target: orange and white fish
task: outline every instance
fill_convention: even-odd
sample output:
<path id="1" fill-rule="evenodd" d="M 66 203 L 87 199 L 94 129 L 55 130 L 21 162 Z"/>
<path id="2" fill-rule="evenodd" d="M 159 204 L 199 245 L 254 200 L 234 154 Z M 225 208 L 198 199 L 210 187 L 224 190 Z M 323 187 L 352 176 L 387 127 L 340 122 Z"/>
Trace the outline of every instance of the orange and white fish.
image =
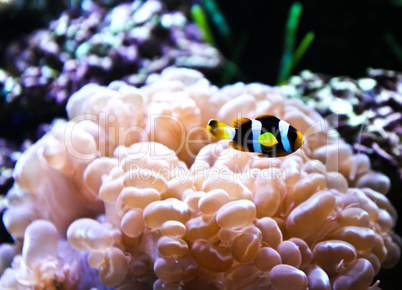
<path id="1" fill-rule="evenodd" d="M 233 128 L 219 121 L 212 119 L 208 122 L 207 129 L 212 136 L 221 139 L 227 139 L 232 140 L 228 143 L 230 147 L 237 150 L 250 152 L 259 153 L 258 157 L 280 157 L 288 155 L 299 149 L 303 144 L 303 137 L 301 133 L 287 122 L 271 115 L 263 115 L 254 119 L 244 118 L 244 117 L 236 119 L 232 122 Z"/>

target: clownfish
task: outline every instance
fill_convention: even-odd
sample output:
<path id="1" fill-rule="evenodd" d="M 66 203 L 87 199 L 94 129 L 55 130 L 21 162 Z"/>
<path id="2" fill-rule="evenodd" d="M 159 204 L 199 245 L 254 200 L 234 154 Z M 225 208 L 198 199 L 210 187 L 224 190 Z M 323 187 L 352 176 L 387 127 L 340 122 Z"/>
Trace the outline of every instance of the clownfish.
<path id="1" fill-rule="evenodd" d="M 232 121 L 233 128 L 220 121 L 212 119 L 208 122 L 207 129 L 210 135 L 219 139 L 230 139 L 229 146 L 234 149 L 249 152 L 260 153 L 258 157 L 280 157 L 288 155 L 299 149 L 303 144 L 303 137 L 301 133 L 287 122 L 271 115 L 263 115 L 253 119 L 241 117 Z"/>

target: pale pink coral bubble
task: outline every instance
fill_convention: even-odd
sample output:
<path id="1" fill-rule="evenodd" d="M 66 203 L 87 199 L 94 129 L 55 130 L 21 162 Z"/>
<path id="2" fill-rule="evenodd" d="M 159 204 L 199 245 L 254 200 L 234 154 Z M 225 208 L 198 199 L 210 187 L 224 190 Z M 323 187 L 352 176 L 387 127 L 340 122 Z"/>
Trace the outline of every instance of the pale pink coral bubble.
<path id="1" fill-rule="evenodd" d="M 178 290 L 178 287 L 176 283 L 172 283 L 166 282 L 160 279 L 158 279 L 153 283 L 152 288 L 154 290 Z"/>
<path id="2" fill-rule="evenodd" d="M 105 251 L 104 263 L 101 267 L 99 274 L 99 278 L 102 283 L 106 286 L 113 287 L 111 286 L 116 286 L 122 282 L 125 278 L 127 274 L 128 270 L 128 266 L 126 258 L 121 250 L 117 248 L 113 247 L 109 248 Z"/>
<path id="3" fill-rule="evenodd" d="M 148 121 L 147 128 L 147 133 L 149 136 L 153 136 L 152 141 L 162 143 L 172 150 L 177 151 L 184 145 L 183 140 L 185 132 L 184 120 L 174 118 L 177 117 L 171 114 L 172 110 L 171 105 L 167 103 L 153 103 L 148 108 L 148 114 L 154 117 Z M 183 161 L 184 156 L 180 156 Z M 185 153 L 185 150 L 180 151 Z"/>
<path id="4" fill-rule="evenodd" d="M 126 104 L 128 104 L 135 107 L 135 110 L 139 110 L 142 109 L 144 101 L 143 98 L 142 94 L 140 89 L 131 86 L 125 85 L 121 87 L 118 89 L 119 96 L 123 101 Z"/>
<path id="5" fill-rule="evenodd" d="M 328 272 L 332 273 L 336 271 L 341 262 L 346 265 L 352 262 L 356 259 L 357 254 L 356 250 L 354 246 L 346 242 L 338 240 L 329 240 L 318 243 L 314 246 L 313 253 L 314 262 L 319 266 Z"/>
<path id="6" fill-rule="evenodd" d="M 394 267 L 398 262 L 401 254 L 401 250 L 400 246 L 395 243 L 389 238 L 387 239 L 385 239 L 385 244 L 388 252 L 386 258 L 382 263 L 382 267 L 386 269 L 388 269 Z"/>
<path id="7" fill-rule="evenodd" d="M 337 240 L 341 240 L 347 242 L 351 244 L 355 247 L 357 251 L 366 251 L 371 250 L 374 245 L 375 241 L 375 232 L 369 228 L 361 227 L 349 226 L 345 226 L 347 227 L 342 227 L 333 232 L 329 237 L 329 238 Z"/>
<path id="8" fill-rule="evenodd" d="M 304 164 L 302 168 L 302 170 L 309 174 L 316 173 L 317 173 L 322 175 L 326 173 L 326 168 L 325 166 L 321 161 L 317 160 L 310 160 Z"/>
<path id="9" fill-rule="evenodd" d="M 365 259 L 360 258 L 351 263 L 344 271 L 334 278 L 332 282 L 332 286 L 334 290 L 353 289 L 368 289 L 374 277 L 374 271 L 373 267 L 370 262 Z"/>
<path id="10" fill-rule="evenodd" d="M 181 238 L 185 235 L 186 231 L 186 227 L 183 223 L 176 221 L 166 221 L 162 226 L 161 231 L 162 235 L 166 236 L 170 236 L 174 237 Z"/>
<path id="11" fill-rule="evenodd" d="M 282 263 L 290 265 L 296 268 L 299 268 L 301 264 L 302 260 L 302 256 L 300 251 L 297 245 L 294 243 L 290 241 L 284 241 L 280 244 L 279 244 L 276 250 L 280 254 L 282 261 Z"/>
<path id="12" fill-rule="evenodd" d="M 22 251 L 22 255 L 25 265 L 32 270 L 39 264 L 41 264 L 44 260 L 49 259 L 55 259 L 58 257 L 57 250 L 58 233 L 54 225 L 50 222 L 46 220 L 36 220 L 30 224 L 27 228 L 25 232 L 24 239 L 24 243 Z M 44 236 L 47 239 L 43 239 Z"/>
<path id="13" fill-rule="evenodd" d="M 224 244 L 228 244 L 232 242 L 235 238 L 236 237 L 241 234 L 241 231 L 231 229 L 223 228 L 219 230 L 218 235 L 218 239 Z"/>
<path id="14" fill-rule="evenodd" d="M 160 172 L 164 170 L 168 171 L 169 169 L 169 164 L 166 160 L 162 160 L 154 158 L 149 155 L 144 153 L 145 152 L 138 152 L 140 153 L 131 154 L 124 158 L 121 165 L 122 169 L 126 172 L 133 170 L 135 170 L 141 168 L 146 169 L 153 170 L 156 172 Z"/>
<path id="15" fill-rule="evenodd" d="M 180 84 L 189 86 L 194 84 L 199 81 L 204 79 L 204 77 L 202 73 L 196 70 L 185 68 L 169 67 L 165 69 L 164 69 L 160 75 L 160 77 L 162 81 L 160 81 L 163 85 L 164 81 L 170 81 L 165 83 L 167 84 L 171 84 L 171 83 L 175 84 L 175 81 L 179 82 L 176 84 L 175 88 Z M 147 78 L 147 84 L 149 84 L 149 80 Z"/>
<path id="16" fill-rule="evenodd" d="M 359 253 L 358 258 L 363 258 L 369 261 L 372 265 L 374 270 L 374 273 L 376 276 L 379 272 L 382 266 L 380 261 L 376 255 L 372 253 L 368 252 L 369 253 Z"/>
<path id="17" fill-rule="evenodd" d="M 350 146 L 345 143 L 335 143 L 319 148 L 314 151 L 314 159 L 318 159 L 325 165 L 328 172 L 332 172 L 333 171 L 337 172 L 340 166 L 339 160 L 346 160 L 352 155 L 352 151 Z"/>
<path id="18" fill-rule="evenodd" d="M 281 167 L 283 169 L 285 169 L 286 183 L 287 187 L 293 186 L 300 180 L 301 176 L 301 170 L 303 163 L 302 158 L 296 155 L 295 156 L 291 156 L 287 158 L 282 162 Z"/>
<path id="19" fill-rule="evenodd" d="M 43 161 L 40 161 L 38 151 L 42 149 L 43 144 L 45 144 L 50 137 L 50 132 L 41 139 L 36 143 L 29 147 L 19 158 L 17 162 L 13 171 L 13 177 L 16 183 L 22 188 L 26 189 L 30 191 L 34 191 L 38 189 L 41 184 L 39 181 L 40 179 L 37 177 L 38 173 L 38 168 L 42 172 L 43 164 L 42 166 Z"/>
<path id="20" fill-rule="evenodd" d="M 115 204 L 121 191 L 123 190 L 124 186 L 124 177 L 122 176 L 115 178 L 110 175 L 109 176 L 104 178 L 101 186 L 99 190 L 99 197 L 104 201 L 110 204 Z M 123 174 L 121 171 L 119 175 Z"/>
<path id="21" fill-rule="evenodd" d="M 4 213 L 3 218 L 3 222 L 9 233 L 15 238 L 23 238 L 25 231 L 27 227 L 30 223 L 38 218 L 38 215 L 31 206 L 23 205 L 19 207 L 9 207 Z"/>
<path id="22" fill-rule="evenodd" d="M 212 272 L 225 272 L 231 267 L 233 263 L 233 259 L 229 249 L 225 247 L 218 247 L 206 241 L 202 240 L 197 240 L 192 246 L 191 250 L 191 254 L 200 266 L 201 266 Z"/>
<path id="23" fill-rule="evenodd" d="M 329 278 L 326 272 L 318 266 L 313 264 L 310 264 L 305 270 L 308 279 L 308 283 L 309 289 L 314 290 L 332 290 Z"/>
<path id="24" fill-rule="evenodd" d="M 308 285 L 307 277 L 305 273 L 294 267 L 289 265 L 284 264 L 280 264 L 272 268 L 269 275 L 270 280 L 275 289 L 280 290 L 290 290 L 288 289 L 297 290 L 306 290 Z"/>
<path id="25" fill-rule="evenodd" d="M 357 180 L 356 187 L 361 188 L 367 187 L 372 189 L 383 194 L 387 194 L 389 190 L 391 185 L 389 177 L 381 173 L 372 171 L 370 171 L 363 175 Z"/>
<path id="26" fill-rule="evenodd" d="M 134 187 L 125 187 L 121 192 L 119 196 L 119 200 L 121 198 L 123 203 L 128 206 L 128 207 L 133 208 L 145 209 L 146 206 L 155 201 L 161 200 L 159 194 L 157 190 L 152 188 L 142 188 L 142 189 Z"/>
<path id="27" fill-rule="evenodd" d="M 256 188 L 254 192 L 254 202 L 256 207 L 257 213 L 257 217 L 261 218 L 269 216 L 273 216 L 280 206 L 284 189 L 280 185 L 276 180 L 257 180 L 256 183 Z"/>
<path id="28" fill-rule="evenodd" d="M 398 214 L 395 208 L 391 203 L 387 197 L 381 193 L 374 190 L 370 188 L 362 188 L 361 191 L 371 200 L 380 208 L 386 210 L 392 217 L 395 222 L 398 218 Z"/>
<path id="29" fill-rule="evenodd" d="M 304 240 L 297 238 L 292 238 L 288 240 L 291 242 L 292 242 L 297 245 L 301 254 L 302 260 L 300 267 L 301 268 L 303 268 L 309 265 L 311 262 L 313 258 L 312 252 L 307 244 Z"/>
<path id="30" fill-rule="evenodd" d="M 282 162 L 280 158 L 253 158 L 251 162 L 251 167 L 263 170 L 266 169 L 271 169 L 279 168 Z"/>
<path id="31" fill-rule="evenodd" d="M 154 265 L 154 271 L 157 277 L 162 280 L 168 282 L 185 282 L 194 278 L 197 274 L 198 268 L 196 263 L 193 258 L 186 256 L 186 257 L 175 259 L 177 258 L 173 258 L 167 257 L 157 259 Z"/>
<path id="32" fill-rule="evenodd" d="M 270 271 L 273 267 L 282 263 L 281 257 L 278 252 L 273 249 L 269 247 L 263 247 L 265 248 L 260 248 L 254 260 L 254 263 L 257 268 L 262 271 L 266 272 Z"/>
<path id="33" fill-rule="evenodd" d="M 133 154 L 139 156 L 150 156 L 151 160 L 157 161 L 162 160 L 167 162 L 171 165 L 178 165 L 178 159 L 174 151 L 173 151 L 166 146 L 160 143 L 143 141 L 144 142 L 133 143 L 127 150 L 131 156 Z"/>
<path id="34" fill-rule="evenodd" d="M 227 147 L 221 154 L 217 159 L 214 165 L 214 168 L 220 170 L 223 168 L 227 169 L 232 172 L 237 173 L 243 172 L 247 167 L 252 157 L 251 153 L 239 151 L 231 148 Z M 233 178 L 227 178 L 221 179 L 225 181 L 225 182 Z M 228 193 L 231 195 L 230 190 Z M 227 145 L 227 140 L 226 143 Z M 222 188 L 225 189 L 227 188 Z"/>
<path id="35" fill-rule="evenodd" d="M 260 248 L 260 244 L 261 240 L 257 235 L 250 233 L 243 233 L 235 238 L 232 244 L 231 248 L 231 252 L 233 257 L 237 262 L 242 263 L 247 263 L 252 261 L 256 257 L 257 253 Z"/>
<path id="36" fill-rule="evenodd" d="M 111 158 L 98 158 L 91 162 L 87 167 L 84 172 L 84 181 L 93 194 L 98 195 L 99 190 L 102 184 L 102 180 L 104 176 L 108 175 L 110 172 L 117 164 L 116 160 Z"/>
<path id="37" fill-rule="evenodd" d="M 76 249 L 81 251 L 96 250 L 103 250 L 107 248 L 112 246 L 113 242 L 113 238 L 111 232 L 103 226 L 98 222 L 92 219 L 87 218 L 83 218 L 75 221 L 70 225 L 67 231 L 67 237 L 70 244 Z"/>
<path id="38" fill-rule="evenodd" d="M 252 200 L 252 194 L 250 190 L 240 182 L 230 179 L 212 179 L 212 178 L 204 181 L 202 189 L 203 191 L 208 192 L 214 189 L 221 189 L 225 190 L 232 199 L 245 199 Z"/>
<path id="39" fill-rule="evenodd" d="M 17 279 L 17 271 L 11 268 L 7 268 L 1 276 L 0 284 L 0 288 L 5 290 L 18 289 L 20 286 Z"/>
<path id="40" fill-rule="evenodd" d="M 159 252 L 162 256 L 175 257 L 181 257 L 187 254 L 188 250 L 188 246 L 186 242 L 183 240 L 179 238 L 164 236 L 163 236 L 158 240 L 157 247 L 157 248 Z"/>
<path id="41" fill-rule="evenodd" d="M 103 251 L 91 251 L 88 253 L 88 257 L 87 259 L 90 266 L 97 269 L 101 267 L 103 265 L 105 256 L 105 252 Z"/>
<path id="42" fill-rule="evenodd" d="M 274 219 L 267 217 L 260 219 L 256 222 L 256 225 L 260 230 L 262 234 L 262 241 L 266 243 L 271 247 L 275 249 L 276 249 L 279 244 L 282 243 L 282 232 L 279 227 L 277 223 Z"/>
<path id="43" fill-rule="evenodd" d="M 200 210 L 203 214 L 211 215 L 216 213 L 222 206 L 228 202 L 229 202 L 230 198 L 227 192 L 222 189 L 215 189 L 208 192 L 200 198 L 198 205 L 198 206 Z"/>
<path id="44" fill-rule="evenodd" d="M 309 198 L 315 193 L 324 189 L 325 189 L 326 185 L 326 181 L 325 177 L 321 174 L 317 173 L 311 173 L 296 183 L 293 189 L 293 200 L 295 204 L 295 206 L 303 202 Z"/>
<path id="45" fill-rule="evenodd" d="M 243 227 L 242 232 L 245 234 L 250 234 L 255 235 L 261 242 L 262 238 L 262 233 L 256 226 L 252 225 L 249 226 L 244 228 Z"/>
<path id="46" fill-rule="evenodd" d="M 381 232 L 386 233 L 390 232 L 395 225 L 396 224 L 396 220 L 394 220 L 392 216 L 385 210 L 384 209 L 380 209 L 379 212 L 379 216 L 377 220 L 377 224 L 380 226 L 381 230 Z"/>
<path id="47" fill-rule="evenodd" d="M 186 203 L 173 198 L 153 202 L 146 207 L 143 214 L 146 225 L 152 228 L 160 228 L 166 220 L 175 220 L 180 222 L 184 224 L 190 219 L 191 215 L 189 208 Z"/>
<path id="48" fill-rule="evenodd" d="M 205 195 L 205 192 L 201 191 L 197 191 L 193 192 L 189 192 L 186 196 L 184 200 L 184 201 L 189 207 L 192 212 L 199 212 L 199 206 L 198 208 L 199 201 L 201 198 L 201 197 Z"/>
<path id="49" fill-rule="evenodd" d="M 357 175 L 358 176 L 362 174 L 370 169 L 370 161 L 369 157 L 365 154 L 357 154 L 359 155 L 354 155 L 350 157 L 348 161 L 343 163 L 342 166 L 339 171 L 341 173 L 348 179 L 351 180 L 355 180 Z"/>
<path id="50" fill-rule="evenodd" d="M 360 208 L 355 208 L 351 207 L 353 208 L 347 208 L 343 210 L 339 219 L 339 221 L 340 225 L 345 226 L 350 226 L 367 227 L 369 226 L 370 220 L 369 214 L 364 210 Z"/>
<path id="51" fill-rule="evenodd" d="M 114 149 L 113 156 L 117 158 L 118 161 L 121 161 L 130 154 L 128 147 L 121 145 L 119 145 Z"/>
<path id="52" fill-rule="evenodd" d="M 19 250 L 15 245 L 12 245 L 4 243 L 0 245 L 0 276 L 1 276 L 6 268 L 10 267 L 12 260 Z"/>
<path id="53" fill-rule="evenodd" d="M 239 117 L 238 115 L 242 112 L 245 117 L 247 112 L 251 112 L 255 109 L 256 105 L 256 101 L 254 96 L 248 94 L 244 94 L 232 99 L 225 103 L 221 108 L 218 113 L 217 119 L 228 124 L 233 120 Z"/>
<path id="54" fill-rule="evenodd" d="M 160 194 L 165 192 L 167 189 L 167 181 L 163 176 L 158 173 L 148 169 L 140 169 L 136 170 L 130 171 L 124 174 L 124 186 L 129 187 L 127 186 L 142 188 L 153 188 L 157 190 Z"/>
<path id="55" fill-rule="evenodd" d="M 128 237 L 135 238 L 141 235 L 145 224 L 144 221 L 143 216 L 143 212 L 140 208 L 136 208 L 128 211 L 123 217 L 121 221 L 121 228 L 122 230 Z"/>
<path id="56" fill-rule="evenodd" d="M 185 237 L 189 240 L 191 241 L 195 241 L 199 239 L 204 239 L 206 240 L 216 235 L 220 229 L 215 219 L 213 218 L 209 220 L 204 220 L 202 216 L 198 216 L 200 217 L 193 218 L 187 222 L 186 226 L 187 230 Z"/>
<path id="57" fill-rule="evenodd" d="M 370 221 L 374 222 L 378 219 L 379 215 L 379 209 L 375 202 L 374 202 L 362 191 L 358 189 L 353 188 L 348 190 L 348 193 L 352 194 L 355 198 L 357 198 L 359 205 L 359 207 L 366 211 L 368 213 L 370 217 Z"/>
<path id="58" fill-rule="evenodd" d="M 323 191 L 316 194 L 311 197 L 306 201 L 302 203 L 293 210 L 289 215 L 286 223 L 286 227 L 290 234 L 303 239 L 312 235 L 321 230 L 326 221 L 329 217 L 333 211 L 335 207 L 335 197 L 331 193 Z"/>
<path id="59" fill-rule="evenodd" d="M 386 259 L 387 255 L 387 249 L 385 245 L 383 237 L 382 237 L 378 234 L 376 234 L 375 237 L 375 242 L 371 251 L 374 254 L 377 256 L 381 263 Z"/>
<path id="60" fill-rule="evenodd" d="M 67 156 L 67 153 L 63 144 L 58 140 L 52 136 L 48 134 L 48 139 L 46 143 L 44 144 L 42 154 L 43 157 L 50 166 L 57 170 L 63 170 L 63 169 L 67 164 L 70 165 L 71 161 L 71 157 Z"/>
<path id="61" fill-rule="evenodd" d="M 237 200 L 228 203 L 221 207 L 218 212 L 216 218 L 218 225 L 224 228 L 240 228 L 249 225 L 253 221 L 256 216 L 256 211 L 255 204 L 248 200 Z"/>
<path id="62" fill-rule="evenodd" d="M 161 194 L 161 198 L 163 199 L 172 198 L 176 198 L 182 200 L 183 198 L 183 194 L 187 189 L 191 189 L 192 187 L 192 180 L 186 178 L 186 176 L 182 177 L 178 176 L 180 177 L 170 179 L 167 184 L 167 191 Z"/>
<path id="63" fill-rule="evenodd" d="M 288 123 L 297 125 L 298 130 L 303 133 L 315 122 L 310 117 L 305 114 L 301 112 L 296 110 L 291 110 L 293 111 L 287 112 L 285 114 L 284 119 L 286 119 Z"/>
<path id="64" fill-rule="evenodd" d="M 335 189 L 340 192 L 342 193 L 346 193 L 348 189 L 348 182 L 345 177 L 341 174 L 337 172 L 328 172 L 328 173 L 326 176 L 326 184 L 328 189 Z"/>
<path id="65" fill-rule="evenodd" d="M 144 253 L 137 253 L 132 259 L 130 262 L 129 267 L 129 275 L 134 278 L 135 278 L 147 275 L 150 271 L 151 268 L 152 270 L 153 261 L 151 261 L 151 258 Z"/>

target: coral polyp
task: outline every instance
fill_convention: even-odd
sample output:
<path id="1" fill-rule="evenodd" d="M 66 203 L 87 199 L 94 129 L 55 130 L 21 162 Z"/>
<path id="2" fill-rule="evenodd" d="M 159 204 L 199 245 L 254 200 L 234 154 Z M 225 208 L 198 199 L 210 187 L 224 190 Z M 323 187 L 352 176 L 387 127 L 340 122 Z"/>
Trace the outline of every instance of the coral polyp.
<path id="1" fill-rule="evenodd" d="M 22 249 L 2 247 L 2 263 L 10 263 L 10 255 L 14 256 L 12 264 L 4 271 L 0 281 L 2 288 L 37 287 L 86 288 L 90 283 L 92 287 L 152 287 L 156 289 L 188 287 L 204 287 L 220 289 L 237 289 L 265 287 L 269 289 L 324 289 L 369 288 L 380 269 L 394 266 L 400 255 L 400 239 L 393 231 L 397 218 L 396 211 L 385 195 L 391 183 L 386 176 L 371 170 L 369 160 L 365 154 L 353 154 L 351 146 L 344 142 L 319 114 L 298 100 L 287 98 L 279 89 L 259 84 L 238 84 L 217 88 L 195 70 L 170 68 L 148 78 L 145 86 L 136 88 L 119 81 L 107 86 L 87 85 L 70 98 L 67 107 L 70 121 L 58 121 L 48 133 L 21 156 L 14 171 L 16 183 L 6 197 L 10 204 L 4 216 L 7 229 L 18 242 L 23 240 Z M 298 128 L 305 138 L 304 146 L 287 157 L 261 159 L 253 154 L 234 150 L 224 141 L 214 142 L 205 130 L 208 119 L 215 118 L 228 123 L 239 115 L 257 116 L 270 113 Z"/>

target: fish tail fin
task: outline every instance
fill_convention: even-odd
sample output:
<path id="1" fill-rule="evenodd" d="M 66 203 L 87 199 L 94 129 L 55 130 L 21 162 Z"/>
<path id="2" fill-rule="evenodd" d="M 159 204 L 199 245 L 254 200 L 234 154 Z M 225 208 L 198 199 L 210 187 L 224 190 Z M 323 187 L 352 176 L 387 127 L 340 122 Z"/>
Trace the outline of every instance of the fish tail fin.
<path id="1" fill-rule="evenodd" d="M 214 120 L 216 119 L 210 119 L 208 123 L 207 128 L 208 132 L 214 137 L 218 139 L 233 139 L 235 134 L 235 129 L 230 127 L 224 123 L 220 121 Z"/>

